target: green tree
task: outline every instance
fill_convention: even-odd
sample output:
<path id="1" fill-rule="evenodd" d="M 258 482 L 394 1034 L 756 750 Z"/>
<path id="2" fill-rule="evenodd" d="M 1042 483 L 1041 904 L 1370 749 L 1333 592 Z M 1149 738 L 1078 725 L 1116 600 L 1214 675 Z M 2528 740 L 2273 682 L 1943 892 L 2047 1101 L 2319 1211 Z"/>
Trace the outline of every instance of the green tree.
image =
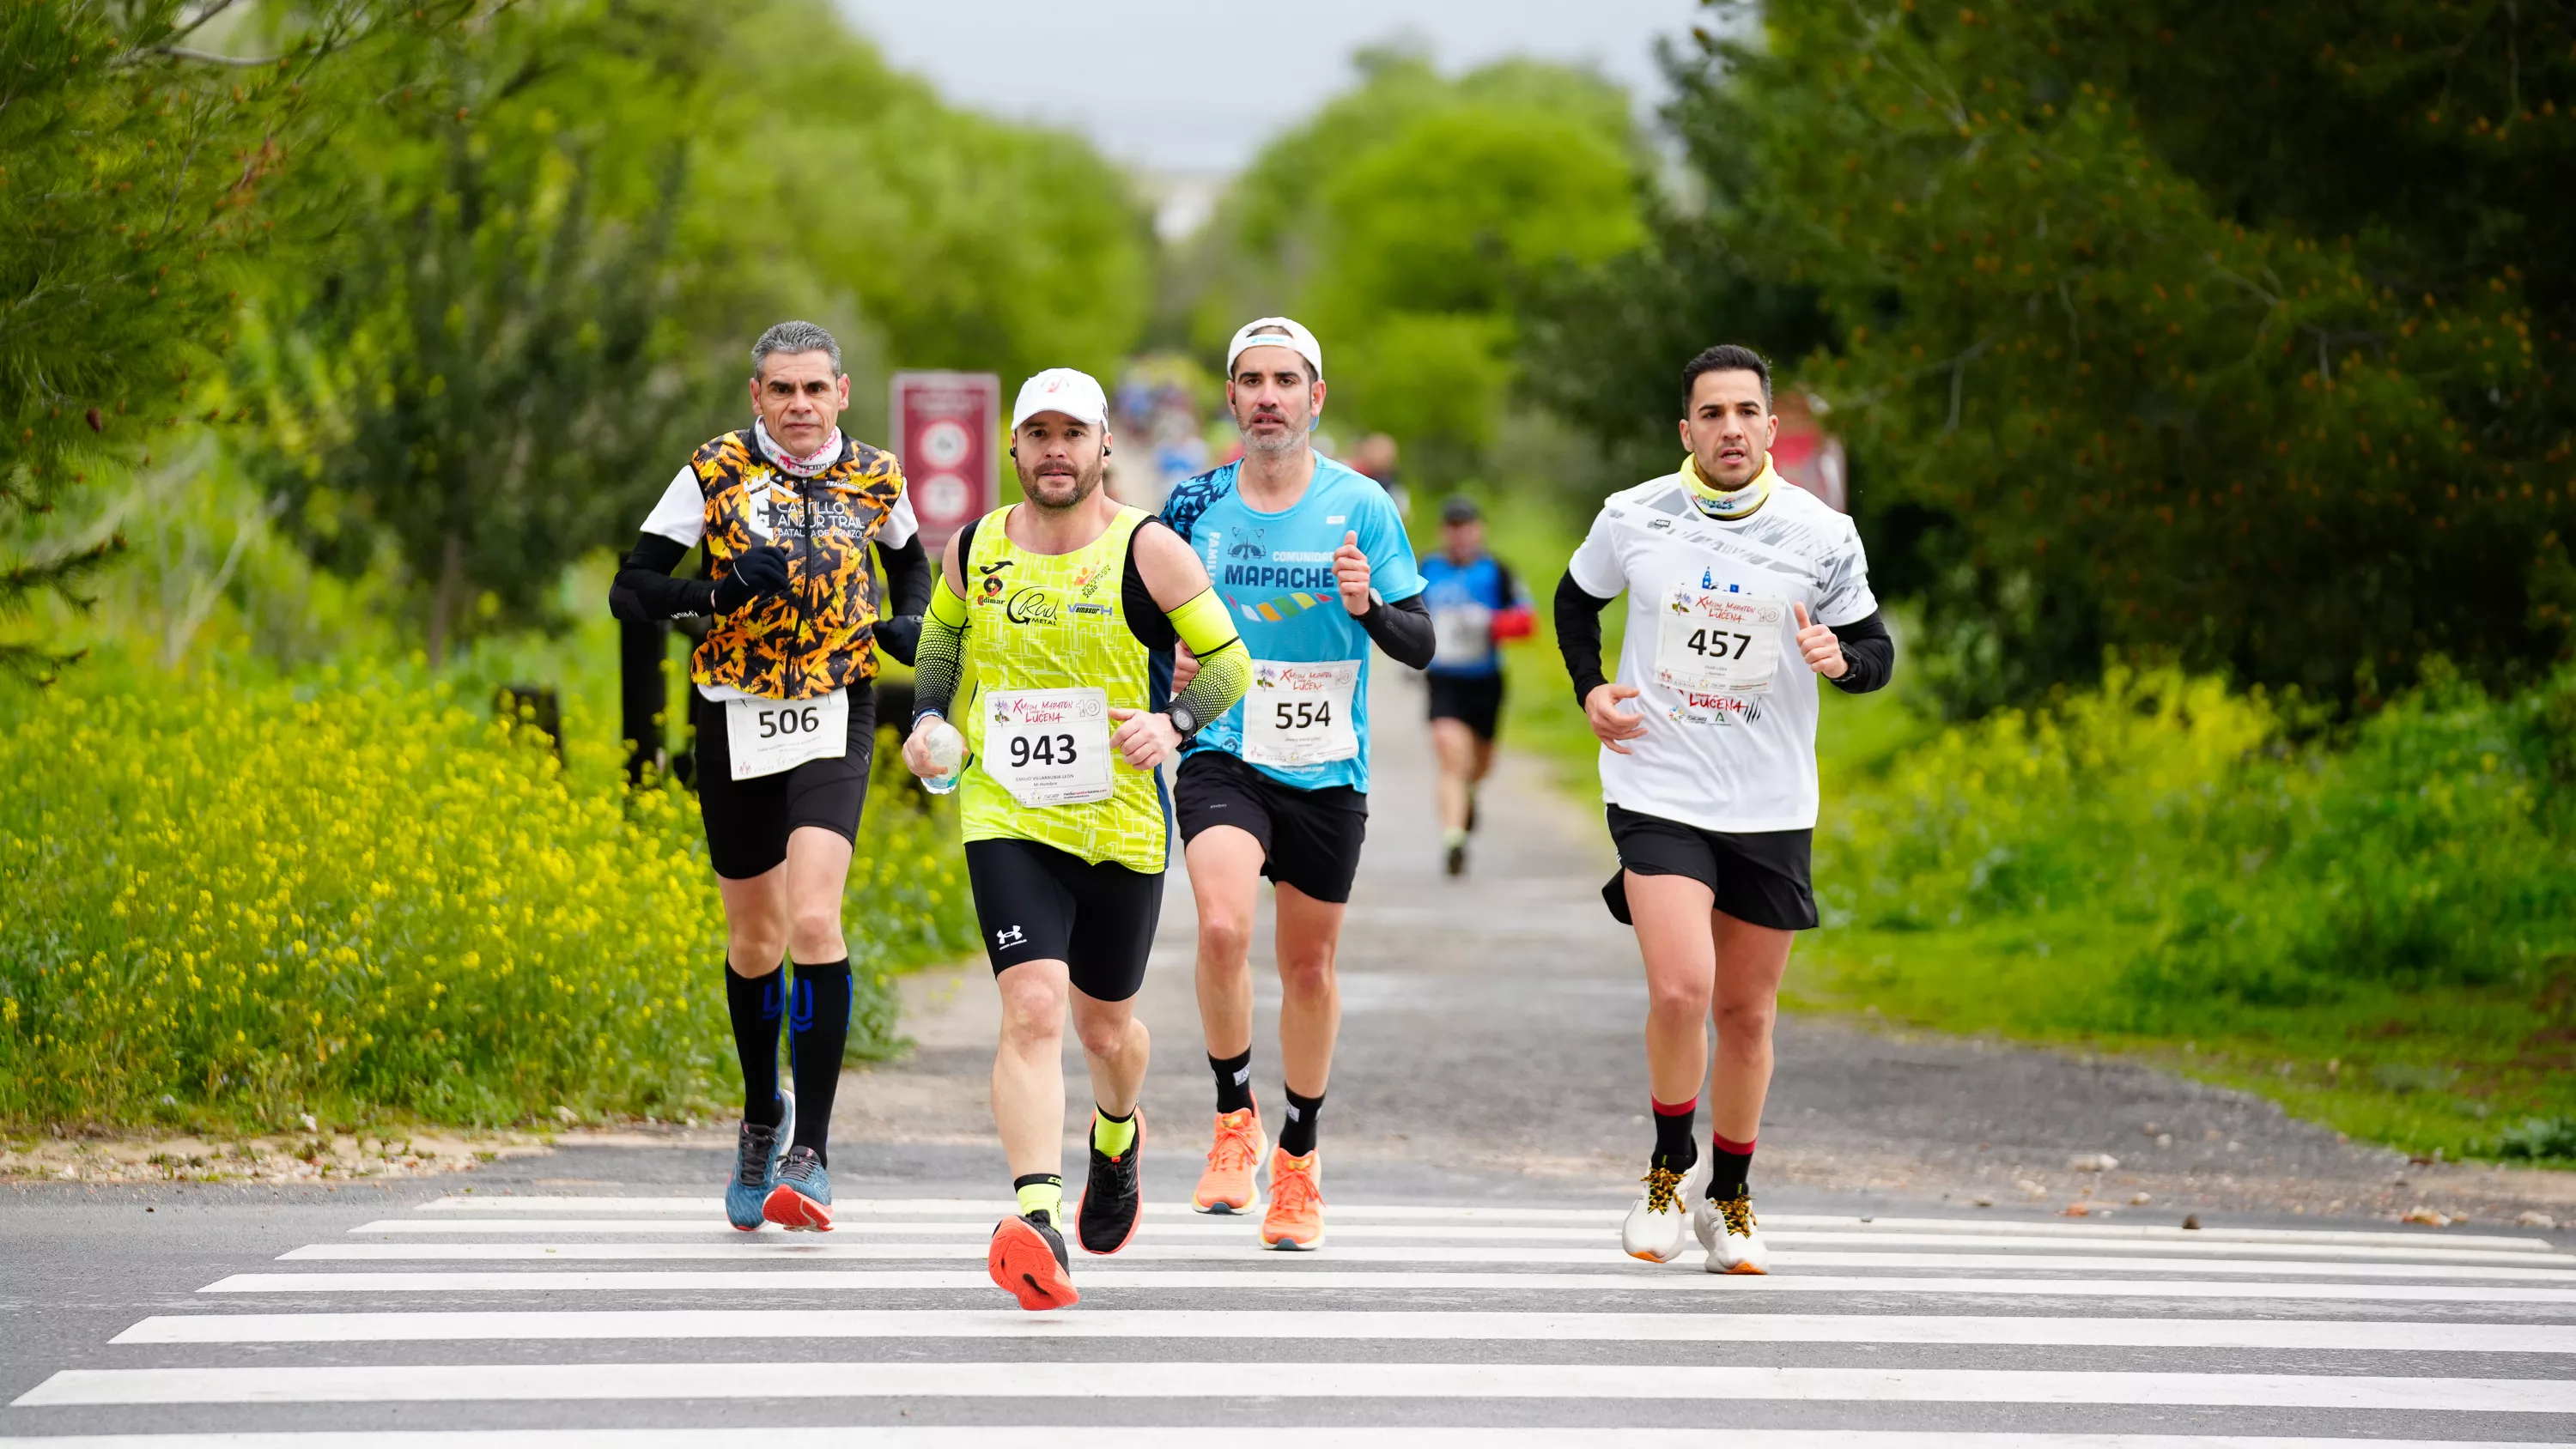
<path id="1" fill-rule="evenodd" d="M 275 417 L 269 472 L 292 503 L 289 521 L 321 560 L 351 573 L 371 567 L 388 544 L 421 594 L 427 648 L 436 663 L 462 631 L 540 621 L 564 563 L 621 533 L 618 505 L 637 479 L 667 474 L 696 438 L 690 399 L 709 380 L 691 362 L 691 267 L 717 267 L 722 257 L 682 257 L 674 236 L 689 199 L 692 155 L 687 124 L 728 11 L 682 0 L 569 0 L 492 9 L 441 36 L 420 84 L 339 149 L 334 170 L 305 184 L 341 189 L 350 225 L 323 269 L 279 283 L 252 373 Z"/>
<path id="2" fill-rule="evenodd" d="M 231 334 L 246 270 L 268 254 L 281 214 L 280 173 L 303 163 L 324 141 L 323 117 L 343 99 L 335 84 L 365 55 L 448 17 L 456 7 L 327 0 L 242 26 L 228 4 L 158 0 L 20 0 L 0 9 L 0 366 L 0 539 L 14 536 L 29 514 L 49 513 L 74 490 L 119 475 L 146 450 L 149 432 L 200 410 Z M 22 609 L 37 591 L 63 586 L 111 551 L 113 543 L 0 565 L 0 615 Z M 38 640 L 0 637 L 0 662 L 40 670 L 52 655 Z"/>
<path id="3" fill-rule="evenodd" d="M 2003 0 L 1969 9 L 1806 1 L 1765 6 L 1758 44 L 1702 34 L 1672 116 L 1711 198 L 1706 220 L 1767 284 L 1813 288 L 1829 340 L 1793 370 L 1824 397 L 1874 485 L 1865 516 L 1882 573 L 1923 593 L 1934 639 L 1928 659 L 1954 706 L 1972 710 L 2091 674 L 2107 646 L 2370 704 L 2444 654 L 2492 685 L 2521 683 L 2568 650 L 2576 586 L 2566 544 L 2576 507 L 2569 467 L 2571 287 L 2563 272 L 2576 76 L 2576 18 L 2561 10 L 2490 4 L 2275 5 L 2253 12 L 2183 4 Z"/>
<path id="4" fill-rule="evenodd" d="M 1337 413 L 1431 450 L 1434 472 L 1457 472 L 1490 443 L 1514 372 L 1515 294 L 1530 271 L 1570 263 L 1596 263 L 1637 246 L 1648 159 L 1621 89 L 1583 71 L 1513 60 L 1445 79 L 1420 54 L 1379 48 L 1357 57 L 1362 82 L 1266 149 L 1230 191 L 1184 265 L 1196 289 L 1188 323 L 1193 344 L 1212 353 L 1241 322 L 1266 310 L 1296 310 L 1324 337 Z"/>

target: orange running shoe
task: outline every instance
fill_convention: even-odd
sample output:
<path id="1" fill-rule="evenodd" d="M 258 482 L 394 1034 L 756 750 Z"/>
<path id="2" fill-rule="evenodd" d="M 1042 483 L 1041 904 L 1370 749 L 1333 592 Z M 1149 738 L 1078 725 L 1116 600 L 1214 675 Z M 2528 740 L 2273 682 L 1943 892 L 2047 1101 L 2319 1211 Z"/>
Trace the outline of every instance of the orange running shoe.
<path id="1" fill-rule="evenodd" d="M 1320 1248 L 1324 1242 L 1319 1175 L 1319 1151 L 1297 1158 L 1275 1150 L 1270 1161 L 1271 1199 L 1260 1233 L 1266 1247 L 1286 1251 L 1305 1251 Z"/>
<path id="2" fill-rule="evenodd" d="M 1012 1294 L 1025 1310 L 1041 1311 L 1070 1306 L 1080 1301 L 1069 1272 L 1069 1254 L 1058 1230 L 1043 1211 L 1002 1219 L 988 1247 L 988 1273 L 994 1283 Z"/>
<path id="3" fill-rule="evenodd" d="M 1248 1211 L 1258 1197 L 1254 1175 L 1268 1143 L 1253 1107 L 1215 1115 L 1214 1140 L 1206 1159 L 1208 1164 L 1194 1192 L 1193 1209 L 1204 1214 L 1234 1214 Z"/>

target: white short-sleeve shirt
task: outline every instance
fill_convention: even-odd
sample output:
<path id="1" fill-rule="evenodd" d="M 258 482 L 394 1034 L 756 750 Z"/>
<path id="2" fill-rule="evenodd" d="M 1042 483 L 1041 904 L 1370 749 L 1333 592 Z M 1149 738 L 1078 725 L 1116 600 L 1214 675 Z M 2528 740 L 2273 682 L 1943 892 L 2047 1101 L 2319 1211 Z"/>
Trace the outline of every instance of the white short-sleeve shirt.
<path id="1" fill-rule="evenodd" d="M 1626 743 L 1628 755 L 1602 748 L 1598 767 L 1605 799 L 1628 810 L 1727 834 L 1813 828 L 1820 796 L 1815 753 L 1819 680 L 1797 649 L 1794 609 L 1782 608 L 1776 667 L 1767 692 L 1705 694 L 1665 687 L 1656 676 L 1664 619 L 1677 594 L 1728 594 L 1805 605 L 1813 621 L 1836 627 L 1868 617 L 1879 607 L 1868 586 L 1863 548 L 1850 519 L 1785 481 L 1748 519 L 1722 522 L 1699 512 L 1683 474 L 1675 473 L 1610 496 L 1567 568 L 1576 585 L 1596 597 L 1628 596 L 1626 630 L 1615 679 L 1642 691 L 1621 707 L 1642 714 L 1646 733 Z"/>

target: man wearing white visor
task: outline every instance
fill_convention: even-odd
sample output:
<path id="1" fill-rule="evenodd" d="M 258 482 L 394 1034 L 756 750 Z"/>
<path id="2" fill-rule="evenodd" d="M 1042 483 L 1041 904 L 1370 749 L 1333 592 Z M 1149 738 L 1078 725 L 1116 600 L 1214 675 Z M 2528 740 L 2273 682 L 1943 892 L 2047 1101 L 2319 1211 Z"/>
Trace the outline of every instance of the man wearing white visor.
<path id="1" fill-rule="evenodd" d="M 1011 452 L 1026 498 L 969 524 L 948 544 L 917 649 L 916 707 L 905 761 L 922 778 L 958 777 L 966 858 L 981 931 L 1003 1005 L 991 1100 L 1018 1201 L 987 1249 L 990 1277 L 1032 1311 L 1076 1302 L 1062 1230 L 1063 1033 L 1068 1010 L 1083 1047 L 1096 1106 L 1076 1236 L 1088 1253 L 1116 1253 L 1139 1222 L 1144 1124 L 1137 1105 L 1150 1050 L 1146 1029 L 1132 1014 L 1158 920 L 1170 818 L 1157 767 L 1201 721 L 1225 713 L 1243 694 L 1248 659 L 1192 550 L 1170 530 L 1101 488 L 1110 439 L 1102 390 L 1086 373 L 1054 368 L 1028 379 L 1014 404 Z M 1177 699 L 1168 691 L 1173 650 L 1184 643 L 1203 663 Z M 956 695 L 968 659 L 977 682 L 967 699 Z"/>
<path id="2" fill-rule="evenodd" d="M 1253 983 L 1248 955 L 1261 877 L 1274 881 L 1286 1112 L 1270 1167 L 1270 1197 L 1260 1233 L 1267 1246 L 1297 1251 L 1323 1245 L 1317 1126 L 1340 1020 L 1335 954 L 1365 831 L 1368 783 L 1368 668 L 1372 641 L 1405 666 L 1422 668 L 1434 655 L 1433 628 L 1402 521 L 1384 490 L 1366 476 L 1314 452 L 1309 441 L 1326 398 L 1321 347 L 1309 329 L 1286 317 L 1262 317 L 1238 330 L 1227 349 L 1227 399 L 1243 435 L 1244 457 L 1180 485 L 1167 501 L 1162 518 L 1201 558 L 1252 659 L 1252 685 L 1241 704 L 1205 721 L 1185 749 L 1173 796 L 1199 917 L 1197 991 L 1216 1094 L 1214 1138 L 1193 1205 L 1207 1214 L 1249 1211 L 1266 1142 L 1251 1090 Z"/>

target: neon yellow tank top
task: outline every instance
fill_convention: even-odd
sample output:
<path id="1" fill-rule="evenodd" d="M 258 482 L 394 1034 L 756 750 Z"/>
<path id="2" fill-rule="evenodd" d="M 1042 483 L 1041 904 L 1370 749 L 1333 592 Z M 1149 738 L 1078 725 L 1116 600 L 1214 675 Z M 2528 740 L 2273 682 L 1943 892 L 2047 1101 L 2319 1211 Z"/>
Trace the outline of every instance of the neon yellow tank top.
<path id="1" fill-rule="evenodd" d="M 960 784 L 964 840 L 1020 839 L 1061 849 L 1088 862 L 1112 861 L 1147 874 L 1167 868 L 1168 814 L 1160 778 L 1111 755 L 1112 794 L 1087 803 L 1026 806 L 983 767 L 989 697 L 997 691 L 1094 687 L 1104 690 L 1109 708 L 1148 709 L 1150 653 L 1132 631 L 1124 613 L 1123 579 L 1131 538 L 1149 514 L 1124 506 L 1098 540 L 1072 553 L 1045 556 L 1020 549 L 1007 535 L 1010 505 L 983 516 L 962 566 L 969 596 L 966 648 L 976 687 L 958 721 L 973 755 Z"/>

